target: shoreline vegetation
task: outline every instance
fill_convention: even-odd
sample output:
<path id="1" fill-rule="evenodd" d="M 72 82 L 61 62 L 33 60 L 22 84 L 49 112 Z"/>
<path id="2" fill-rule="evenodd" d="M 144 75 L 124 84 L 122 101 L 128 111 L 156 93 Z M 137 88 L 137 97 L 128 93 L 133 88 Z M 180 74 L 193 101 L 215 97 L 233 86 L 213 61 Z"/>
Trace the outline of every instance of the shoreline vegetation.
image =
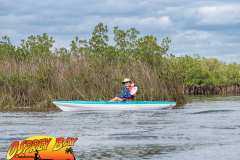
<path id="1" fill-rule="evenodd" d="M 107 27 L 100 23 L 95 27 L 90 40 L 80 40 L 77 36 L 70 44 L 70 50 L 63 48 L 52 50 L 53 45 L 55 41 L 45 33 L 43 35 L 29 36 L 27 40 L 22 40 L 20 46 L 16 46 L 12 45 L 9 37 L 5 36 L 0 43 L 0 109 L 10 109 L 19 107 L 42 108 L 57 107 L 51 102 L 55 100 L 87 100 L 96 101 L 100 98 L 106 101 L 116 96 L 118 96 L 122 89 L 121 80 L 126 77 L 130 78 L 138 87 L 139 93 L 134 100 L 141 101 L 174 101 L 180 104 L 185 102 L 185 93 L 202 94 L 207 94 L 231 92 L 239 92 L 240 72 L 240 65 L 235 63 L 227 64 L 216 59 L 207 59 L 197 55 L 193 57 L 188 56 L 178 57 L 167 53 L 171 40 L 165 37 L 159 46 L 156 38 L 151 35 L 137 38 L 139 32 L 134 28 L 124 31 L 114 26 L 114 36 L 115 46 L 108 45 Z"/>

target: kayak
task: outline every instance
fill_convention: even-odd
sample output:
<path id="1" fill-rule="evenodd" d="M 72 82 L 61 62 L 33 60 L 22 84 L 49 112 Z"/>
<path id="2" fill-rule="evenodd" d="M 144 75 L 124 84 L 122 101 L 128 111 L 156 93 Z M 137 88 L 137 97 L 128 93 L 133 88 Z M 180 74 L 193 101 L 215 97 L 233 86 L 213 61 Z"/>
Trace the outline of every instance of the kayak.
<path id="1" fill-rule="evenodd" d="M 161 101 L 127 101 L 123 102 L 115 101 L 53 101 L 53 103 L 63 111 L 111 111 L 130 110 L 153 110 L 166 109 L 170 109 L 176 105 L 176 102 L 171 102 L 165 101 L 167 102 Z"/>

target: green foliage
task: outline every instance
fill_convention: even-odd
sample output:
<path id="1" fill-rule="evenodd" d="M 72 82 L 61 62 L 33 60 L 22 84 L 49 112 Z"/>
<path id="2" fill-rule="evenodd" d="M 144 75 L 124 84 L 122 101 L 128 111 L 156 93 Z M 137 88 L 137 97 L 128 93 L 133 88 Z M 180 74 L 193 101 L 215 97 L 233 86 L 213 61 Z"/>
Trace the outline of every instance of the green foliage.
<path id="1" fill-rule="evenodd" d="M 6 37 L 8 36 L 2 37 L 2 41 L 0 41 L 0 59 L 5 59 L 7 58 L 14 59 L 19 62 L 20 61 L 28 61 L 40 56 L 43 57 L 43 56 L 48 57 L 53 55 L 53 54 L 50 50 L 50 49 L 53 45 L 54 42 L 53 37 L 48 37 L 47 33 L 43 33 L 42 37 L 41 35 L 33 36 L 34 35 L 29 36 L 27 41 L 23 40 L 21 40 L 22 44 L 21 42 L 20 46 L 16 47 L 11 44 L 10 38 Z"/>
<path id="2" fill-rule="evenodd" d="M 50 56 L 52 55 L 52 51 L 51 53 L 50 49 L 53 45 L 54 42 L 53 37 L 48 38 L 50 37 L 46 34 L 48 33 L 43 33 L 42 37 L 41 35 L 33 36 L 34 35 L 29 36 L 27 41 L 25 43 L 25 40 L 21 40 L 21 50 L 19 50 L 23 52 L 19 52 L 23 55 L 25 55 L 25 59 L 28 58 L 30 58 L 30 56 L 34 58 L 34 57 L 43 56 Z"/>
<path id="3" fill-rule="evenodd" d="M 177 65 L 180 66 L 181 70 L 179 72 L 182 76 L 184 80 L 184 84 L 187 86 L 196 86 L 201 87 L 214 86 L 235 85 L 240 83 L 240 65 L 235 63 L 227 65 L 226 62 L 222 62 L 215 58 L 213 58 L 207 59 L 198 55 L 196 55 L 192 57 L 186 55 L 185 57 L 176 57 L 175 61 L 176 61 Z"/>
<path id="4" fill-rule="evenodd" d="M 116 47 L 119 51 L 123 53 L 126 51 L 131 51 L 135 49 L 135 43 L 137 42 L 133 41 L 137 38 L 138 33 L 139 34 L 141 33 L 134 28 L 130 28 L 132 29 L 126 31 L 126 32 L 123 30 L 118 29 L 118 27 L 114 27 L 114 33 L 115 37 L 113 38 L 116 43 Z M 126 52 L 127 53 L 129 53 L 124 55 L 125 56 L 130 56 L 130 52 Z"/>
<path id="5" fill-rule="evenodd" d="M 5 36 L 6 37 L 2 37 L 2 41 L 0 41 L 0 58 L 1 60 L 9 58 L 12 58 L 13 57 L 15 53 L 15 49 L 16 47 L 12 45 L 9 37 Z"/>
<path id="6" fill-rule="evenodd" d="M 137 41 L 137 50 L 134 57 L 136 60 L 140 60 L 141 62 L 153 65 L 153 63 L 157 61 L 162 58 L 162 47 L 160 47 L 157 43 L 157 38 L 152 36 L 145 36 Z"/>
<path id="7" fill-rule="evenodd" d="M 92 33 L 92 37 L 89 41 L 88 44 L 89 42 L 89 47 L 90 51 L 91 51 L 99 56 L 104 49 L 108 46 L 107 41 L 109 41 L 108 36 L 106 34 L 108 31 L 107 26 L 103 26 L 102 22 L 101 24 L 100 22 L 95 28 L 94 32 Z"/>
<path id="8" fill-rule="evenodd" d="M 45 68 L 43 68 L 37 71 L 37 73 L 34 78 L 35 78 L 35 80 L 39 86 L 39 87 L 44 88 L 49 87 L 50 79 L 50 75 L 49 77 L 51 70 L 52 69 L 48 66 Z"/>

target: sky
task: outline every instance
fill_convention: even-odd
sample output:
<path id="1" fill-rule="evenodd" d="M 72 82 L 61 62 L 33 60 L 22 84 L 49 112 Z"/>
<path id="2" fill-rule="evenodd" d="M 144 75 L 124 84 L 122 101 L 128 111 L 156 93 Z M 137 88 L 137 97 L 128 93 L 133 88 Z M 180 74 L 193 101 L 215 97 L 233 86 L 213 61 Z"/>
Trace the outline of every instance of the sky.
<path id="1" fill-rule="evenodd" d="M 158 39 L 159 46 L 164 38 L 169 37 L 172 42 L 170 46 L 169 54 L 173 54 L 177 56 L 182 56 L 187 55 L 192 56 L 195 54 L 208 58 L 216 58 L 224 62 L 230 63 L 235 62 L 240 63 L 240 0 L 209 0 L 205 1 L 199 0 L 38 0 L 0 0 L 0 37 L 8 36 L 14 45 L 19 46 L 22 38 L 26 40 L 30 35 L 41 35 L 45 32 L 55 40 L 54 48 L 59 48 L 64 47 L 70 50 L 70 43 L 77 35 L 81 40 L 85 39 L 89 40 L 95 27 L 98 23 L 102 23 L 108 26 L 109 45 L 115 45 L 113 30 L 116 25 L 122 30 L 126 30 L 133 28 L 141 32 L 138 38 L 148 35 L 152 35 Z"/>

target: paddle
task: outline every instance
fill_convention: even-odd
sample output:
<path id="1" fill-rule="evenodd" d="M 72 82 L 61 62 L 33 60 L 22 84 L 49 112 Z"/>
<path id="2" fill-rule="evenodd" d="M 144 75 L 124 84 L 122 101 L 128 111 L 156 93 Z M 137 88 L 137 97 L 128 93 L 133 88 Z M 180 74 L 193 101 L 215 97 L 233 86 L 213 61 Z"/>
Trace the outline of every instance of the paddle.
<path id="1" fill-rule="evenodd" d="M 134 87 L 131 91 L 130 94 L 132 95 L 136 93 L 137 91 L 137 87 L 135 85 Z"/>
<path id="2" fill-rule="evenodd" d="M 131 96 L 137 92 L 137 88 L 134 84 L 134 88 L 130 91 L 132 92 L 128 92 L 127 90 L 125 97 L 127 94 L 127 98 L 129 98 L 129 93 Z"/>
<path id="3" fill-rule="evenodd" d="M 134 86 L 134 82 L 131 82 L 131 86 L 133 86 L 135 87 L 131 90 L 130 94 L 132 95 L 136 93 L 137 91 L 137 86 L 135 84 Z"/>

